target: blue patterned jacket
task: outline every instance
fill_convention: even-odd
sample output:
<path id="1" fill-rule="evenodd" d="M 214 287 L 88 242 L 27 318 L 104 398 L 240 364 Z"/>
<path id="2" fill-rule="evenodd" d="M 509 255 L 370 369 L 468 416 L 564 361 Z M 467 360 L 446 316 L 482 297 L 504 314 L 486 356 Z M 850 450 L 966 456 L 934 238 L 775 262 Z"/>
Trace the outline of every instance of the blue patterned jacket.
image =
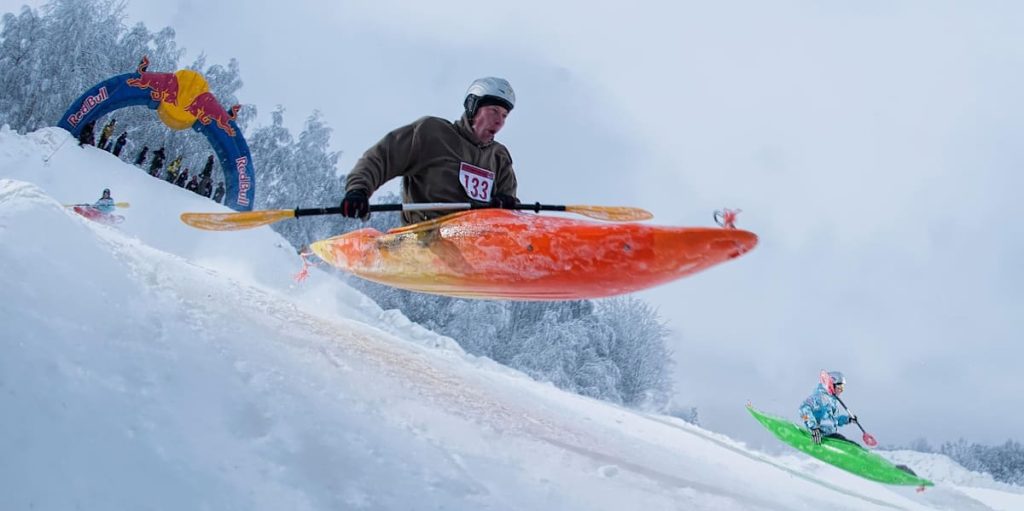
<path id="1" fill-rule="evenodd" d="M 102 198 L 93 203 L 92 207 L 104 213 L 112 213 L 116 208 L 114 200 L 111 198 Z"/>
<path id="2" fill-rule="evenodd" d="M 838 412 L 838 400 L 828 392 L 820 382 L 810 396 L 806 398 L 800 408 L 800 415 L 807 429 L 820 428 L 823 435 L 829 435 L 837 432 L 838 428 L 849 423 L 849 415 Z"/>

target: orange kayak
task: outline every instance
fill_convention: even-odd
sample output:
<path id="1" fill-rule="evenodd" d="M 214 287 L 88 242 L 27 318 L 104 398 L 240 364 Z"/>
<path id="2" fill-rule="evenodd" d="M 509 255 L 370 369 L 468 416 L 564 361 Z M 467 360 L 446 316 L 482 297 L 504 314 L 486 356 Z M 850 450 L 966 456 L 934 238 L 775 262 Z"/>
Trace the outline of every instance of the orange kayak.
<path id="1" fill-rule="evenodd" d="M 758 243 L 755 233 L 731 228 L 703 228 L 667 227 L 630 223 L 604 223 L 496 209 L 465 211 L 383 233 L 367 228 L 313 243 L 310 248 L 327 263 L 371 281 L 408 290 L 464 298 L 531 300 L 562 300 L 599 298 L 634 292 L 687 276 L 744 254 Z"/>

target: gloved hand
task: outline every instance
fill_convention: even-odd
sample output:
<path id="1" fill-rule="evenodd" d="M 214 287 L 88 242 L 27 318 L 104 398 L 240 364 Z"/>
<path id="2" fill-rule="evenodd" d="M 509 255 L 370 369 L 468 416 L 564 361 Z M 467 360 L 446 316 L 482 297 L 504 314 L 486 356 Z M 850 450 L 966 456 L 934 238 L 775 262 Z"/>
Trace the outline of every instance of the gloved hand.
<path id="1" fill-rule="evenodd" d="M 857 423 L 858 421 L 858 419 L 856 415 L 850 415 L 848 421 L 849 419 L 849 423 Z"/>
<path id="2" fill-rule="evenodd" d="M 495 194 L 492 198 L 490 204 L 491 207 L 506 209 L 510 209 L 518 204 L 518 200 L 514 196 L 503 194 Z"/>
<path id="3" fill-rule="evenodd" d="M 342 215 L 349 218 L 361 218 L 365 220 L 369 217 L 369 205 L 368 196 L 365 190 L 359 189 L 355 189 L 346 194 L 340 205 L 342 211 Z"/>
<path id="4" fill-rule="evenodd" d="M 816 445 L 820 445 L 822 441 L 822 434 L 820 428 L 812 428 L 811 431 L 812 439 Z"/>

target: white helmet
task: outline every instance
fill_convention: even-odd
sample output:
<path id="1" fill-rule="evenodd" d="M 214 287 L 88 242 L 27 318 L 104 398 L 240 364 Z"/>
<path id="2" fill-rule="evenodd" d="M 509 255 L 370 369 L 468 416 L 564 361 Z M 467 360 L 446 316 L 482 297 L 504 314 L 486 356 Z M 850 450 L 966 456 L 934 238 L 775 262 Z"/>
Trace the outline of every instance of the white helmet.
<path id="1" fill-rule="evenodd" d="M 820 382 L 827 390 L 831 394 L 835 395 L 835 386 L 844 386 L 845 388 L 846 379 L 843 373 L 839 371 L 826 371 L 822 370 L 820 374 Z"/>
<path id="2" fill-rule="evenodd" d="M 464 102 L 465 111 L 468 118 L 472 120 L 479 107 L 490 105 L 499 105 L 511 111 L 515 102 L 515 93 L 507 80 L 494 77 L 486 77 L 475 80 L 469 87 Z"/>

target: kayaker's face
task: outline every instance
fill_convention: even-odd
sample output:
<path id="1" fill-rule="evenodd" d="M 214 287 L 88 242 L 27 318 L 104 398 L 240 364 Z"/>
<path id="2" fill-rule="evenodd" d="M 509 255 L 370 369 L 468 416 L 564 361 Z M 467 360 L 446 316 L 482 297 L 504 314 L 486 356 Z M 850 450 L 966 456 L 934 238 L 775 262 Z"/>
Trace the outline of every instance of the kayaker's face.
<path id="1" fill-rule="evenodd" d="M 488 105 L 479 108 L 473 120 L 473 130 L 478 140 L 482 143 L 489 143 L 493 141 L 496 135 L 502 128 L 508 115 L 508 110 L 499 105 Z"/>
<path id="2" fill-rule="evenodd" d="M 835 394 L 838 396 L 839 395 L 843 392 L 844 388 L 844 384 L 839 383 L 841 384 L 835 384 L 834 387 Z"/>

